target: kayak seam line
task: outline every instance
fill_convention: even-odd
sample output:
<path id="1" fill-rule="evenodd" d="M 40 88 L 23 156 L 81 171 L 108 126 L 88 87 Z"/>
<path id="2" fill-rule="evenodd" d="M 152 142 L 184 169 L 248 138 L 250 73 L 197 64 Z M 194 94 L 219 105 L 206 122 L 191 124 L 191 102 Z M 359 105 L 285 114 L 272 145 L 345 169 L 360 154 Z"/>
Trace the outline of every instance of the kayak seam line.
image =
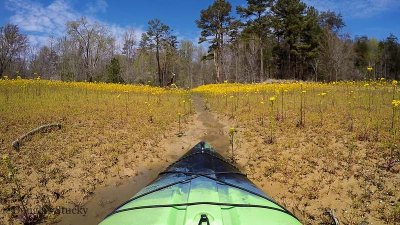
<path id="1" fill-rule="evenodd" d="M 175 207 L 179 207 L 184 206 L 189 207 L 187 206 L 204 205 L 212 205 L 221 206 L 240 207 L 257 208 L 261 208 L 279 211 L 287 214 L 290 215 L 287 211 L 277 208 L 263 205 L 243 204 L 228 203 L 208 202 L 191 202 L 189 203 L 182 203 L 172 204 L 156 205 L 152 205 L 142 206 L 132 207 L 115 211 L 113 214 L 129 211 L 131 211 L 141 209 L 158 208 Z M 294 218 L 298 219 L 295 217 L 294 217 Z"/>
<path id="2" fill-rule="evenodd" d="M 271 199 L 259 194 L 242 187 L 226 182 L 219 179 L 215 178 L 205 175 L 199 175 L 208 178 L 226 185 L 239 189 L 244 191 L 262 198 L 267 200 L 277 205 L 283 209 L 281 210 L 295 218 L 300 222 L 300 220 L 293 214 L 284 207 L 278 203 Z"/>
<path id="3" fill-rule="evenodd" d="M 221 183 L 230 186 L 244 191 L 262 198 L 267 200 L 277 205 L 283 209 L 279 210 L 286 213 L 290 215 L 299 221 L 301 221 L 299 219 L 284 207 L 282 206 L 278 203 L 271 199 L 242 187 L 223 181 L 219 179 L 215 178 L 205 175 L 200 175 L 200 174 L 190 178 L 180 181 L 169 184 L 145 193 L 143 194 L 130 199 L 122 204 L 115 209 L 117 209 L 132 201 L 136 200 L 147 195 L 161 190 L 175 185 L 180 183 L 184 183 L 197 178 L 201 176 Z M 109 214 L 105 217 L 105 219 L 114 214 L 120 211 L 121 210 L 115 210 Z"/>
<path id="4" fill-rule="evenodd" d="M 201 176 L 206 175 L 210 175 L 227 174 L 234 174 L 241 175 L 247 177 L 247 175 L 240 172 L 223 172 L 207 173 L 196 173 L 192 172 L 178 171 L 163 171 L 165 172 L 161 172 L 159 175 L 167 174 L 171 174 L 180 173 L 187 175 L 197 175 Z"/>
<path id="5" fill-rule="evenodd" d="M 190 178 L 179 181 L 163 186 L 150 191 L 137 196 L 130 199 L 121 204 L 114 210 L 103 219 L 105 219 L 114 214 L 118 211 L 117 209 L 127 204 L 132 201 L 136 200 L 147 195 L 164 189 L 175 185 L 181 183 L 185 183 L 196 178 L 201 177 L 198 175 Z"/>

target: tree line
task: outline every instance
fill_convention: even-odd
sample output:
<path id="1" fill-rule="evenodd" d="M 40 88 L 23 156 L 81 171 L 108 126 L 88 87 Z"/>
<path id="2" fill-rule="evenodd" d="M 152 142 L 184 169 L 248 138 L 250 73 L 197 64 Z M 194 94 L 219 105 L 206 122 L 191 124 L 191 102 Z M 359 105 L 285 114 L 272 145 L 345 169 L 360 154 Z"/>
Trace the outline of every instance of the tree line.
<path id="1" fill-rule="evenodd" d="M 271 79 L 286 79 L 322 81 L 354 80 L 383 78 L 400 80 L 400 45 L 396 36 L 391 35 L 384 40 L 379 40 L 365 36 L 352 38 L 342 31 L 345 25 L 341 15 L 331 11 L 321 12 L 299 0 L 247 0 L 247 5 L 234 8 L 227 0 L 215 0 L 210 6 L 200 12 L 199 18 L 195 22 L 201 33 L 198 43 L 188 40 L 178 40 L 172 28 L 158 19 L 149 20 L 147 29 L 139 38 L 133 29 L 126 29 L 119 47 L 108 26 L 82 18 L 67 23 L 65 34 L 61 37 L 50 37 L 48 44 L 37 49 L 31 46 L 26 35 L 22 33 L 16 25 L 6 24 L 0 28 L 0 75 L 12 78 L 18 77 L 31 78 L 39 76 L 44 79 L 53 79 L 69 81 L 88 81 L 130 83 L 142 83 L 163 86 L 174 84 L 188 88 L 207 83 L 228 81 L 237 82 L 261 82 Z"/>

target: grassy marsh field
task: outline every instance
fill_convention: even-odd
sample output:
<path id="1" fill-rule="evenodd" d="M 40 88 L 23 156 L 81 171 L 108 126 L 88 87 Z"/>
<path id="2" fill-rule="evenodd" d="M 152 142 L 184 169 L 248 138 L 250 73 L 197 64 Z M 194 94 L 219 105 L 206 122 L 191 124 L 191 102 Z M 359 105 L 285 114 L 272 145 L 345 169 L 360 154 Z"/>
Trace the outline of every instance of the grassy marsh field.
<path id="1" fill-rule="evenodd" d="M 47 207 L 70 206 L 82 206 L 97 186 L 110 183 L 111 179 L 136 176 L 139 168 L 152 161 L 161 160 L 161 154 L 155 151 L 154 146 L 173 128 L 178 127 L 179 116 L 183 123 L 190 111 L 189 92 L 175 89 L 171 90 L 143 85 L 133 85 L 46 81 L 42 80 L 0 80 L 0 125 L 1 141 L 0 150 L 3 160 L 0 166 L 0 180 L 1 184 L 0 203 L 2 224 L 42 220 L 52 221 L 54 215 L 48 214 L 44 215 L 19 213 L 24 207 L 30 209 L 43 209 Z M 61 129 L 46 133 L 35 135 L 29 140 L 22 144 L 18 151 L 12 148 L 11 143 L 20 136 L 39 126 L 56 122 L 62 125 Z"/>
<path id="2" fill-rule="evenodd" d="M 400 144 L 399 130 L 400 126 L 400 94 L 396 81 L 388 82 L 382 79 L 378 81 L 362 82 L 298 83 L 256 84 L 252 85 L 238 84 L 216 84 L 197 87 L 194 92 L 202 94 L 209 108 L 221 115 L 235 125 L 240 134 L 237 139 L 234 147 L 238 163 L 254 182 L 279 202 L 281 202 L 298 215 L 305 224 L 318 224 L 325 220 L 323 213 L 328 209 L 334 209 L 337 216 L 343 224 L 397 224 L 400 220 L 400 178 L 399 174 Z"/>
<path id="3" fill-rule="evenodd" d="M 397 83 L 383 80 L 366 82 L 312 83 L 231 84 L 227 83 L 201 86 L 192 90 L 168 89 L 154 87 L 147 85 L 132 85 L 34 80 L 4 80 L 0 81 L 0 109 L 1 149 L 0 180 L 2 187 L 0 194 L 1 221 L 8 225 L 33 221 L 47 223 L 57 222 L 59 218 L 55 214 L 25 213 L 23 209 L 69 206 L 83 207 L 96 193 L 97 187 L 108 186 L 138 175 L 142 169 L 156 165 L 165 166 L 199 138 L 205 139 L 224 151 L 225 156 L 232 156 L 228 138 L 229 134 L 234 134 L 233 149 L 236 164 L 265 192 L 292 211 L 306 224 L 319 224 L 327 221 L 324 212 L 332 208 L 342 224 L 397 224 L 400 219 L 399 191 L 400 183 L 400 149 L 400 94 Z M 19 151 L 10 144 L 20 136 L 42 124 L 60 123 L 61 129 L 35 135 L 21 144 Z"/>

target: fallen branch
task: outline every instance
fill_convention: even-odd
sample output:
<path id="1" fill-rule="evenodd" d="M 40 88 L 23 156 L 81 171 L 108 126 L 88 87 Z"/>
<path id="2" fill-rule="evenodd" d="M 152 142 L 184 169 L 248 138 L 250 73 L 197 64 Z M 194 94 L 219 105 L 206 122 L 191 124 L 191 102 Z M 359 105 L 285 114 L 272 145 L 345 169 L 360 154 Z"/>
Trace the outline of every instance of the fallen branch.
<path id="1" fill-rule="evenodd" d="M 334 210 L 329 208 L 327 210 L 326 208 L 325 214 L 329 216 L 332 222 L 330 223 L 333 225 L 339 225 L 339 221 L 336 217 L 334 213 Z"/>
<path id="2" fill-rule="evenodd" d="M 29 139 L 34 135 L 40 132 L 49 132 L 54 129 L 61 129 L 61 124 L 46 124 L 48 125 L 43 125 L 39 127 L 34 129 L 27 133 L 23 135 L 17 139 L 12 143 L 12 147 L 16 150 L 19 150 L 21 146 L 23 143 L 24 142 Z"/>

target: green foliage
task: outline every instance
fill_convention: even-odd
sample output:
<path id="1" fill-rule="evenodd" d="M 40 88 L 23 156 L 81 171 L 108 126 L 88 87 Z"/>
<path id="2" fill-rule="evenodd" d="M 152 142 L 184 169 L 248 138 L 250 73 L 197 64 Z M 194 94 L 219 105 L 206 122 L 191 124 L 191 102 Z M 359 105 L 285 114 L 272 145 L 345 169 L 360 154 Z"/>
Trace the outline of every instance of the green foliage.
<path id="1" fill-rule="evenodd" d="M 220 47 L 223 43 L 223 35 L 228 33 L 231 23 L 233 19 L 230 15 L 232 6 L 228 1 L 222 0 L 215 0 L 213 4 L 206 9 L 201 11 L 200 15 L 200 19 L 196 21 L 197 26 L 202 29 L 200 38 L 198 43 L 202 43 L 207 41 L 211 44 L 210 51 L 214 50 Z M 213 37 L 212 39 L 208 39 L 209 37 Z"/>
<path id="2" fill-rule="evenodd" d="M 272 7 L 273 16 L 272 21 L 275 35 L 279 41 L 279 45 L 275 51 L 277 57 L 279 61 L 277 65 L 281 65 L 280 70 L 282 75 L 279 77 L 284 78 L 283 75 L 288 74 L 297 78 L 304 79 L 305 75 L 308 71 L 308 67 L 309 61 L 317 57 L 320 43 L 320 39 L 322 32 L 321 28 L 318 23 L 318 13 L 313 7 L 307 8 L 305 4 L 299 0 L 278 0 Z"/>
<path id="3" fill-rule="evenodd" d="M 368 37 L 364 36 L 360 37 L 357 37 L 354 45 L 354 49 L 356 54 L 356 59 L 355 64 L 357 68 L 361 71 L 366 72 L 367 68 L 367 67 L 369 64 L 368 56 L 370 49 L 369 51 L 368 41 Z"/>
<path id="4" fill-rule="evenodd" d="M 379 43 L 379 48 L 381 53 L 380 58 L 381 56 L 381 63 L 380 65 L 382 72 L 383 77 L 390 78 L 397 80 L 399 80 L 400 78 L 400 45 L 398 41 L 397 37 L 392 34 L 386 39 L 386 40 Z"/>
<path id="5" fill-rule="evenodd" d="M 213 4 L 206 9 L 201 11 L 200 15 L 200 19 L 196 21 L 197 26 L 201 29 L 201 35 L 199 39 L 199 43 L 209 42 L 209 53 L 213 53 L 213 58 L 215 62 L 216 79 L 217 83 L 221 81 L 221 76 L 223 75 L 222 66 L 222 59 L 223 61 L 222 51 L 224 44 L 224 39 L 227 35 L 231 34 L 233 21 L 233 17 L 230 16 L 232 6 L 228 1 L 224 0 L 215 0 Z M 206 59 L 211 58 L 210 56 L 203 58 Z"/>
<path id="6" fill-rule="evenodd" d="M 255 33 L 261 38 L 265 38 L 269 34 L 270 30 L 270 18 L 269 16 L 270 12 L 270 8 L 274 2 L 271 0 L 247 0 L 247 7 L 237 6 L 237 13 L 243 18 L 247 20 L 244 23 L 245 27 L 244 32 Z"/>
<path id="7" fill-rule="evenodd" d="M 317 57 L 320 50 L 320 44 L 321 40 L 322 30 L 318 23 L 318 12 L 312 7 L 310 7 L 307 11 L 307 13 L 304 19 L 304 29 L 302 33 L 302 45 L 300 45 L 302 59 L 306 61 L 306 62 L 313 59 Z"/>
<path id="8" fill-rule="evenodd" d="M 306 5 L 299 0 L 278 0 L 272 7 L 272 11 L 274 16 L 272 21 L 275 29 L 275 33 L 277 37 L 283 38 L 284 42 L 287 46 L 289 51 L 293 53 L 297 52 L 296 44 L 299 39 L 301 35 L 302 30 L 304 21 L 304 16 L 306 12 Z"/>
<path id="9" fill-rule="evenodd" d="M 147 32 L 142 34 L 142 38 L 140 42 L 140 48 L 145 51 L 151 50 L 155 50 L 157 64 L 158 80 L 160 86 L 164 86 L 167 79 L 167 75 L 171 73 L 171 60 L 176 52 L 177 44 L 177 37 L 174 35 L 172 35 L 172 29 L 167 25 L 163 23 L 158 19 L 153 19 L 148 22 L 148 27 Z M 165 57 L 165 60 L 162 62 L 161 55 L 162 53 Z"/>
<path id="10" fill-rule="evenodd" d="M 113 57 L 107 69 L 108 73 L 108 77 L 107 82 L 112 83 L 124 83 L 124 81 L 121 76 L 121 69 L 119 61 L 116 57 Z"/>
<path id="11" fill-rule="evenodd" d="M 319 15 L 319 24 L 321 27 L 322 28 L 329 30 L 335 33 L 339 32 L 345 25 L 341 14 L 337 14 L 334 12 L 329 10 L 325 12 L 321 12 Z"/>

